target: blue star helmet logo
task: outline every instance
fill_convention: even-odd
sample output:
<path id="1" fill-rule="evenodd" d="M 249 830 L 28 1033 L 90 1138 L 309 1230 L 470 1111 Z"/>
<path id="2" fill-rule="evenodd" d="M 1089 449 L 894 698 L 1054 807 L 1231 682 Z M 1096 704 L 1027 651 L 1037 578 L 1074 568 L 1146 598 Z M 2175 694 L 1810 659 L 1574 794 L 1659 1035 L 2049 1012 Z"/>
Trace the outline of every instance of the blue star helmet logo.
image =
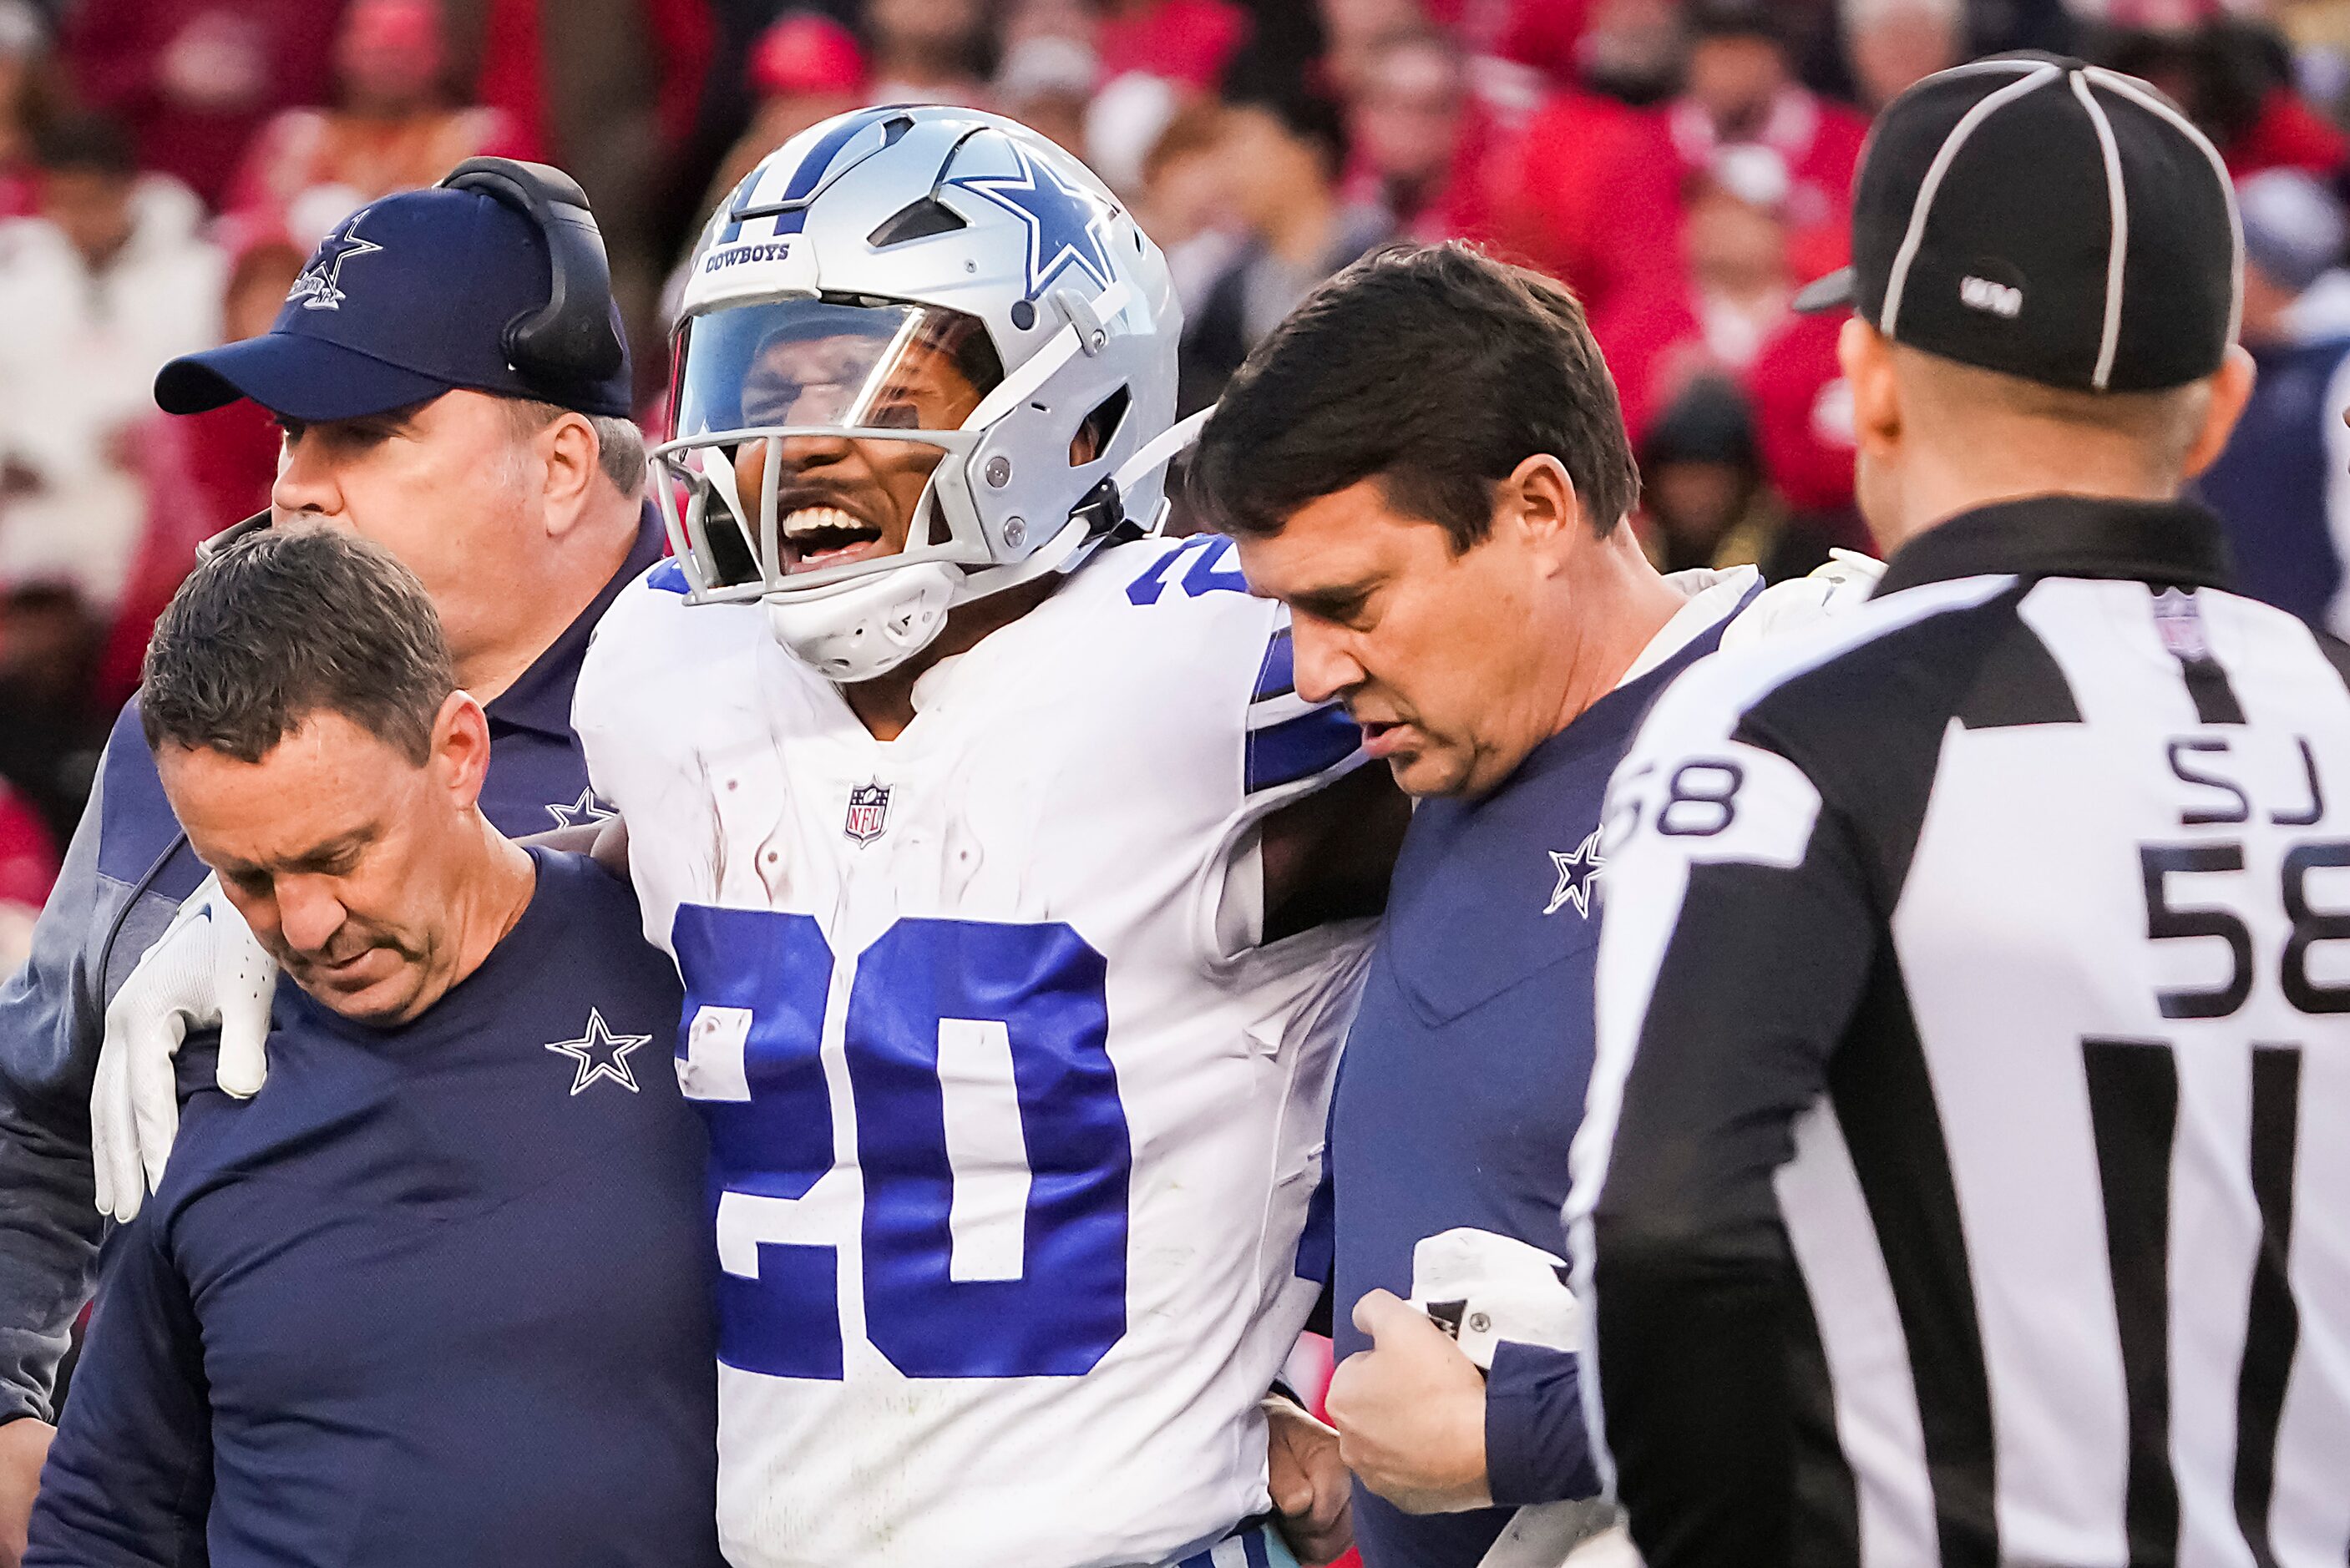
<path id="1" fill-rule="evenodd" d="M 362 207 L 326 238 L 286 296 L 288 301 L 303 299 L 306 310 L 337 310 L 347 296 L 339 285 L 342 266 L 354 257 L 380 252 L 384 247 L 358 235 L 357 227 L 369 210 Z"/>
<path id="2" fill-rule="evenodd" d="M 1064 181 L 1050 166 L 1037 161 L 1015 140 L 1010 144 L 1021 172 L 1015 175 L 978 175 L 951 180 L 946 183 L 973 192 L 1019 216 L 1027 224 L 1029 243 L 1026 297 L 1034 299 L 1067 267 L 1075 266 L 1093 280 L 1098 288 L 1107 288 L 1112 281 L 1111 265 L 1099 227 L 1116 210 L 1089 191 Z"/>

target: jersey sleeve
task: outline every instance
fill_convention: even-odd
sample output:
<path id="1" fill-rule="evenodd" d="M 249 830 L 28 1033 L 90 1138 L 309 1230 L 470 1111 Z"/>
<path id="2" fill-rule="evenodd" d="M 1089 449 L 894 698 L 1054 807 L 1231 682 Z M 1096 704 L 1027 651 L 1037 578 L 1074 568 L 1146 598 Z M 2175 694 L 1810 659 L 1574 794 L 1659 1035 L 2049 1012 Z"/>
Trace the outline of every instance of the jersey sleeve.
<path id="1" fill-rule="evenodd" d="M 1778 1561 L 1785 1555 L 1794 1420 L 1783 1363 L 1796 1287 L 1773 1179 L 1792 1155 L 1796 1119 L 1822 1097 L 1831 1054 L 1863 995 L 1877 928 L 1856 838 L 1795 761 L 1742 725 L 1737 701 L 1717 668 L 1700 667 L 1665 696 L 1612 782 L 1607 817 L 1608 881 L 1596 986 L 1597 1054 L 1585 1121 L 1575 1143 L 1568 1218 L 1580 1294 L 1596 1346 L 1597 1421 L 1638 1549 L 1652 1568 Z"/>
<path id="2" fill-rule="evenodd" d="M 153 1206 L 122 1235 L 73 1381 L 72 1396 L 47 1458 L 31 1524 L 26 1568 L 171 1568 L 202 1558 L 211 1493 L 210 1418 L 199 1329 L 184 1284 L 169 1253 L 167 1210 Z"/>
<path id="3" fill-rule="evenodd" d="M 1282 610 L 1267 636 L 1247 709 L 1244 732 L 1243 794 L 1250 803 L 1268 808 L 1316 788 L 1363 762 L 1361 730 L 1336 702 L 1309 703 L 1296 694 L 1294 668 L 1294 640 L 1286 612 Z"/>

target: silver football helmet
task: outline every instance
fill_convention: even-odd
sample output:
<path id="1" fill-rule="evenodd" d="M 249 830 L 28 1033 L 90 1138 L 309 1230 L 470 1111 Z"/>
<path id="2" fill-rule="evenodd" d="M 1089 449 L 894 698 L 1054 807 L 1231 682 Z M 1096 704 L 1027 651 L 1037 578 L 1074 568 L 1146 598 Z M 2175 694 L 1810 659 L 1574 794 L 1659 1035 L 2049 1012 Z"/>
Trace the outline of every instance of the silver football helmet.
<path id="1" fill-rule="evenodd" d="M 1164 435 L 1173 416 L 1180 316 L 1163 256 L 1102 183 L 1072 157 L 1016 121 L 962 109 L 919 105 L 854 111 L 809 129 L 767 157 L 716 212 L 693 256 L 676 335 L 672 437 L 654 449 L 657 499 L 697 602 L 764 600 L 779 639 L 806 664 L 844 685 L 880 675 L 930 644 L 954 606 L 1076 566 L 1113 533 L 1156 530 L 1163 520 Z"/>

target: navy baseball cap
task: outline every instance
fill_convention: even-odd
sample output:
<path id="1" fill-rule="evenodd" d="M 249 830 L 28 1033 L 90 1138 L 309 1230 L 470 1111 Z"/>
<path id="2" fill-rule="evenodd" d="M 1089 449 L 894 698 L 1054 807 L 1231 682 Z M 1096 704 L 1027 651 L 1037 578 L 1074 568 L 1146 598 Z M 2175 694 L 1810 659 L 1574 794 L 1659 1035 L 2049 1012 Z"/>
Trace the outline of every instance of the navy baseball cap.
<path id="1" fill-rule="evenodd" d="M 536 382 L 510 363 L 503 342 L 507 324 L 548 304 L 552 266 L 546 239 L 529 216 L 478 191 L 435 188 L 388 195 L 348 216 L 320 243 L 267 334 L 172 360 L 156 376 L 154 399 L 166 412 L 192 415 L 247 397 L 276 414 L 308 422 L 358 418 L 421 404 L 456 388 L 556 404 L 583 413 L 624 418 L 632 414 L 630 371 L 624 350 L 617 371 L 598 380 L 557 386 Z"/>

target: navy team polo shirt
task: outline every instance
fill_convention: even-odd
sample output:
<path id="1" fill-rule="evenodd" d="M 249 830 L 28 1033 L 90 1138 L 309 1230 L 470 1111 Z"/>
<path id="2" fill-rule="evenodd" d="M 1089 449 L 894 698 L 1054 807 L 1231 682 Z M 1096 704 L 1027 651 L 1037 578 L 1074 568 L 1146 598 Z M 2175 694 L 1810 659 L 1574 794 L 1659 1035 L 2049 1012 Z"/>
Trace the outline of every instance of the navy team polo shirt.
<path id="1" fill-rule="evenodd" d="M 1331 1179 L 1335 1351 L 1340 1358 L 1370 1346 L 1350 1320 L 1355 1303 L 1374 1287 L 1409 1296 L 1413 1250 L 1419 1240 L 1464 1226 L 1513 1237 L 1565 1259 L 1569 1147 L 1580 1121 L 1592 1063 L 1599 826 L 1606 786 L 1652 700 L 1683 668 L 1717 647 L 1727 616 L 1638 678 L 1615 690 L 1536 748 L 1500 788 L 1479 801 L 1429 799 L 1417 807 L 1391 883 L 1388 909 L 1334 1088 L 1326 1164 Z M 1488 1377 L 1486 1441 L 1492 1509 L 1425 1516 L 1407 1515 L 1356 1483 L 1354 1526 L 1367 1568 L 1474 1568 L 1519 1505 L 1594 1495 L 1599 1486 L 1586 1438 L 1574 1355 L 1504 1341 Z"/>
<path id="2" fill-rule="evenodd" d="M 411 1023 L 383 1030 L 345 1019 L 284 982 L 273 1015 L 268 1083 L 249 1103 L 208 1088 L 192 1096 L 161 1189 L 113 1249 L 87 1346 L 44 1476 L 28 1565 L 247 1568 L 720 1568 L 714 1515 L 716 1380 L 704 1136 L 671 1069 L 681 992 L 670 961 L 643 941 L 631 889 L 587 858 L 533 848 L 538 878 L 527 910 L 479 968 Z"/>

